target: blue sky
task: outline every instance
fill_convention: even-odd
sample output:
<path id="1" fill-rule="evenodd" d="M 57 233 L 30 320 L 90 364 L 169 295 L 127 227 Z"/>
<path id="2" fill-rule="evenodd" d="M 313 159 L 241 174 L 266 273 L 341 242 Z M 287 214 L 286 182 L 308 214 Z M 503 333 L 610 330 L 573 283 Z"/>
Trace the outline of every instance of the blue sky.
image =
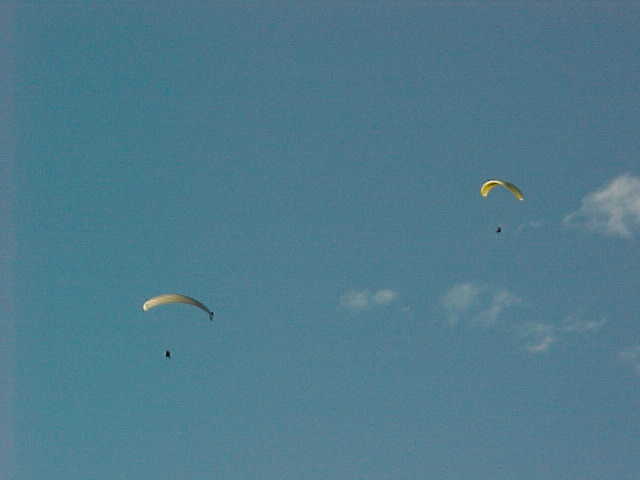
<path id="1" fill-rule="evenodd" d="M 7 358 L 3 444 L 13 446 L 8 478 L 63 480 L 216 478 L 237 479 L 635 479 L 640 468 L 640 334 L 637 284 L 640 211 L 639 9 L 631 3 L 557 7 L 385 2 L 277 7 L 248 4 L 171 6 L 138 2 L 25 2 L 12 9 L 13 121 L 2 124 L 16 142 L 2 205 L 14 203 L 13 216 L 2 221 L 18 244 L 3 287 L 12 296 L 3 321 L 3 358 Z M 143 300 L 164 292 L 185 293 L 201 300 L 217 313 L 212 324 L 201 311 L 180 304 L 143 312 Z M 527 199 L 519 203 L 504 189 L 481 199 L 478 187 L 489 178 L 506 178 L 521 187 Z"/>

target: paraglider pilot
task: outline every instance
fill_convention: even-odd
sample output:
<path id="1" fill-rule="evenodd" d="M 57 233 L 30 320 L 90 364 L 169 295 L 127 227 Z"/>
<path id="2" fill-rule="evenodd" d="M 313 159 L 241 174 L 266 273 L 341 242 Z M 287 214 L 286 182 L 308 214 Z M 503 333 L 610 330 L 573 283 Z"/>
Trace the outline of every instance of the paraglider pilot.
<path id="1" fill-rule="evenodd" d="M 165 356 L 168 360 L 169 359 L 171 358 L 171 354 L 170 350 L 166 350 L 165 352 Z"/>
<path id="2" fill-rule="evenodd" d="M 502 230 L 500 226 L 499 225 L 496 229 L 496 233 L 501 233 Z"/>

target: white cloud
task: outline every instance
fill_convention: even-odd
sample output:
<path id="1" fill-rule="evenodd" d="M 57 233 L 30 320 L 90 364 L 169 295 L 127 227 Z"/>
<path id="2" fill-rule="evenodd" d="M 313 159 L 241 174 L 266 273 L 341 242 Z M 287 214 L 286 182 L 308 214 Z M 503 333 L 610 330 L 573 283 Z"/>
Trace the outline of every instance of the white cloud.
<path id="1" fill-rule="evenodd" d="M 396 299 L 397 295 L 395 291 L 388 289 L 384 289 L 378 291 L 373 294 L 372 299 L 373 302 L 380 305 L 386 305 L 392 302 Z"/>
<path id="2" fill-rule="evenodd" d="M 447 311 L 449 316 L 449 323 L 453 325 L 459 321 L 459 317 L 475 305 L 478 301 L 479 296 L 482 289 L 478 285 L 468 282 L 470 283 L 462 283 L 455 285 L 449 289 L 442 299 L 442 304 Z"/>
<path id="3" fill-rule="evenodd" d="M 476 316 L 475 321 L 477 323 L 484 326 L 492 326 L 496 324 L 500 315 L 508 308 L 520 304 L 522 300 L 504 288 L 493 292 L 489 305 Z"/>
<path id="4" fill-rule="evenodd" d="M 602 188 L 586 195 L 583 199 L 581 207 L 576 211 L 566 216 L 563 221 L 567 225 L 584 227 L 597 233 L 624 238 L 632 238 L 635 232 L 640 231 L 640 178 L 625 174 L 615 178 Z"/>
<path id="5" fill-rule="evenodd" d="M 587 320 L 583 319 L 577 314 L 568 315 L 563 322 L 561 327 L 564 332 L 573 333 L 594 333 L 602 328 L 608 321 L 604 318 L 597 320 L 591 319 Z"/>
<path id="6" fill-rule="evenodd" d="M 550 324 L 540 323 L 530 323 L 521 327 L 519 333 L 525 340 L 525 349 L 532 354 L 544 353 L 558 340 L 556 327 Z"/>
<path id="7" fill-rule="evenodd" d="M 586 318 L 580 313 L 574 313 L 561 320 L 542 322 L 526 322 L 517 316 L 506 311 L 515 307 L 530 306 L 529 303 L 505 288 L 498 288 L 471 282 L 464 282 L 452 286 L 441 299 L 441 305 L 447 313 L 448 324 L 453 327 L 459 324 L 466 326 L 487 328 L 514 337 L 524 343 L 524 349 L 530 353 L 537 354 L 549 351 L 553 345 L 577 335 L 593 334 L 600 330 L 608 321 L 604 318 L 597 319 Z M 640 366 L 640 351 L 637 358 Z"/>
<path id="8" fill-rule="evenodd" d="M 636 373 L 640 375 L 640 345 L 636 345 L 638 346 L 631 347 L 624 350 L 619 353 L 619 359 L 633 368 Z"/>
<path id="9" fill-rule="evenodd" d="M 599 330 L 607 323 L 606 319 L 602 318 L 598 320 L 588 319 L 583 319 L 581 315 L 575 313 L 569 315 L 562 321 L 558 323 L 531 323 L 524 325 L 520 329 L 519 334 L 526 342 L 525 349 L 531 353 L 540 353 L 548 351 L 552 345 L 573 335 L 582 334 L 591 334 L 595 333 Z"/>
<path id="10" fill-rule="evenodd" d="M 352 290 L 348 291 L 341 296 L 339 302 L 340 306 L 352 311 L 362 311 L 377 306 L 381 306 L 388 305 L 394 301 L 398 296 L 397 292 L 390 289 L 383 289 L 373 292 L 366 289 L 364 290 Z"/>
<path id="11" fill-rule="evenodd" d="M 340 297 L 340 305 L 351 310 L 361 310 L 365 309 L 369 307 L 370 292 L 367 290 L 362 291 L 349 291 L 344 294 Z"/>
<path id="12" fill-rule="evenodd" d="M 521 299 L 505 289 L 497 289 L 470 282 L 456 284 L 450 288 L 442 298 L 442 305 L 448 313 L 448 321 L 451 326 L 458 323 L 462 317 L 466 317 L 471 323 L 486 327 L 492 327 L 497 323 L 499 318 L 506 309 L 521 303 Z"/>

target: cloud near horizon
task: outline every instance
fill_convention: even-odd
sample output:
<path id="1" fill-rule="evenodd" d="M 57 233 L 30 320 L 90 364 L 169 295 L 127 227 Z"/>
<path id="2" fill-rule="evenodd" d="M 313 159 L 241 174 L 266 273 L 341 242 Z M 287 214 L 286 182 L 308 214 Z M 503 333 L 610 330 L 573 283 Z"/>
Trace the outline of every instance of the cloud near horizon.
<path id="1" fill-rule="evenodd" d="M 640 177 L 636 177 L 629 174 L 624 174 L 615 178 L 602 188 L 588 194 L 583 198 L 581 207 L 576 211 L 565 216 L 563 223 L 568 226 L 581 227 L 600 234 L 628 239 L 633 238 L 634 234 L 640 231 Z"/>
<path id="2" fill-rule="evenodd" d="M 360 311 L 369 309 L 378 306 L 383 306 L 391 304 L 398 296 L 396 291 L 389 289 L 381 289 L 374 292 L 367 289 L 363 290 L 350 290 L 346 292 L 340 297 L 339 304 L 342 307 L 352 311 Z"/>

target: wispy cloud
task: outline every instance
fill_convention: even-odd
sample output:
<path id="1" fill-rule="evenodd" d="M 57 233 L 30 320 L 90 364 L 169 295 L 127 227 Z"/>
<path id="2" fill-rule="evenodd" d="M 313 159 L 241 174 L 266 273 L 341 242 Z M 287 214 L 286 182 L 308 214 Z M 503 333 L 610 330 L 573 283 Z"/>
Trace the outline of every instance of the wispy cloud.
<path id="1" fill-rule="evenodd" d="M 618 354 L 620 360 L 626 364 L 632 367 L 637 374 L 640 375 L 640 345 L 637 345 L 626 349 L 622 351 Z"/>
<path id="2" fill-rule="evenodd" d="M 374 304 L 385 305 L 389 304 L 394 301 L 397 297 L 397 293 L 390 289 L 382 289 L 384 290 L 379 290 L 375 292 L 372 296 L 372 300 Z"/>
<path id="3" fill-rule="evenodd" d="M 388 305 L 397 299 L 398 295 L 396 291 L 389 289 L 381 289 L 374 292 L 366 289 L 364 290 L 350 290 L 341 295 L 339 302 L 340 306 L 349 310 L 356 312 L 369 309 L 378 306 Z"/>
<path id="4" fill-rule="evenodd" d="M 551 346 L 561 341 L 567 341 L 574 336 L 581 335 L 594 334 L 602 328 L 607 322 L 606 318 L 594 319 L 591 318 L 585 319 L 581 313 L 573 313 L 568 315 L 560 323 L 551 323 L 537 322 L 524 324 L 519 329 L 519 335 L 525 340 L 525 349 L 531 353 L 542 353 L 548 351 Z"/>
<path id="5" fill-rule="evenodd" d="M 548 351 L 552 344 L 557 343 L 558 337 L 557 328 L 551 324 L 543 323 L 528 323 L 518 328 L 518 334 L 524 339 L 525 345 L 524 349 L 533 354 L 538 354 Z"/>
<path id="6" fill-rule="evenodd" d="M 520 233 L 527 230 L 531 230 L 541 228 L 546 224 L 543 221 L 539 220 L 534 220 L 519 225 L 516 230 L 516 233 Z"/>
<path id="7" fill-rule="evenodd" d="M 615 178 L 603 187 L 585 196 L 582 201 L 581 207 L 576 211 L 566 216 L 563 221 L 565 225 L 582 227 L 597 233 L 629 239 L 633 237 L 636 232 L 640 231 L 640 177 L 636 177 L 629 174 L 625 174 Z"/>
<path id="8" fill-rule="evenodd" d="M 501 314 L 508 308 L 521 304 L 522 300 L 506 289 L 499 289 L 491 293 L 492 294 L 489 301 L 483 310 L 479 312 L 475 319 L 475 322 L 483 326 L 489 327 L 496 324 Z"/>
<path id="9" fill-rule="evenodd" d="M 458 323 L 461 315 L 469 311 L 477 302 L 482 289 L 478 285 L 469 282 L 457 284 L 449 289 L 442 299 L 442 303 L 445 309 L 448 313 L 448 320 L 451 325 Z"/>
<path id="10" fill-rule="evenodd" d="M 607 319 L 603 318 L 597 319 L 583 319 L 581 315 L 577 314 L 571 314 L 566 317 L 562 323 L 561 328 L 562 331 L 570 333 L 594 333 L 602 328 L 607 323 Z"/>
<path id="11" fill-rule="evenodd" d="M 602 328 L 608 321 L 604 318 L 597 319 L 587 318 L 581 313 L 573 313 L 566 316 L 563 320 L 531 322 L 522 320 L 520 316 L 507 313 L 511 308 L 530 306 L 528 302 L 507 289 L 483 285 L 473 282 L 463 282 L 452 286 L 441 298 L 441 305 L 447 313 L 447 323 L 453 327 L 457 325 L 488 328 L 516 338 L 523 343 L 523 349 L 532 354 L 539 354 L 549 351 L 553 345 L 579 335 L 593 334 Z"/>
<path id="12" fill-rule="evenodd" d="M 441 302 L 448 315 L 448 321 L 450 325 L 456 325 L 463 317 L 476 325 L 487 327 L 495 325 L 500 317 L 506 309 L 521 303 L 521 299 L 506 289 L 497 289 L 471 282 L 455 284 L 443 296 Z"/>

